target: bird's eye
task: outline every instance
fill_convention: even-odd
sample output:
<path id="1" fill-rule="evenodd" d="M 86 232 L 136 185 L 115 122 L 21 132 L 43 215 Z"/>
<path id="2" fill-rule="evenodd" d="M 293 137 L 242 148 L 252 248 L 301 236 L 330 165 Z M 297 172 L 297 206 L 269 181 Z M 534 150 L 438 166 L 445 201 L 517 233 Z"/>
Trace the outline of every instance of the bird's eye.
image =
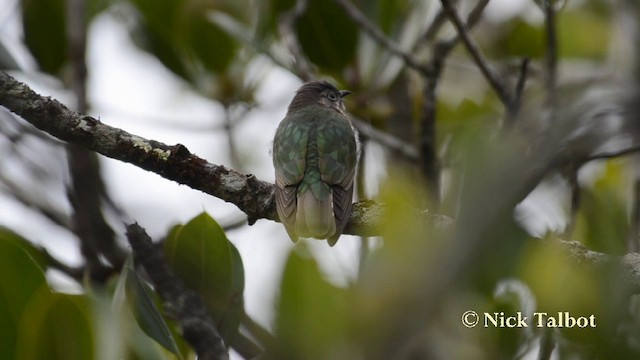
<path id="1" fill-rule="evenodd" d="M 330 93 L 327 95 L 329 100 L 333 101 L 337 101 L 338 100 L 338 96 L 334 93 Z"/>

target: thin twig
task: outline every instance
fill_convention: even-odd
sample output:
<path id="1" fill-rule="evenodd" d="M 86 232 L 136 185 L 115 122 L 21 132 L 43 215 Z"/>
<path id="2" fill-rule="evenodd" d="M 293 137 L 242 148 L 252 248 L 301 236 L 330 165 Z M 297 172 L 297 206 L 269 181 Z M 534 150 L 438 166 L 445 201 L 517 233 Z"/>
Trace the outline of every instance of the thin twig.
<path id="1" fill-rule="evenodd" d="M 244 329 L 263 346 L 268 347 L 274 343 L 275 337 L 265 328 L 243 311 L 241 319 L 241 324 Z"/>
<path id="2" fill-rule="evenodd" d="M 555 347 L 555 340 L 553 336 L 553 331 L 548 328 L 544 328 L 540 337 L 540 345 L 537 360 L 547 360 L 551 359 L 551 356 Z"/>
<path id="3" fill-rule="evenodd" d="M 295 30 L 295 26 L 300 17 L 304 14 L 307 9 L 309 0 L 297 0 L 295 6 L 290 10 L 284 13 L 280 19 L 280 31 L 289 49 L 293 56 L 293 70 L 299 77 L 305 81 L 309 81 L 315 78 L 313 67 L 302 50 L 297 35 L 297 31 Z"/>
<path id="4" fill-rule="evenodd" d="M 349 17 L 355 22 L 374 40 L 390 52 L 390 53 L 399 57 L 404 61 L 407 66 L 423 74 L 429 72 L 429 70 L 409 53 L 397 46 L 395 41 L 389 38 L 358 9 L 353 3 L 348 0 L 335 0 L 339 5 L 343 7 Z"/>
<path id="5" fill-rule="evenodd" d="M 555 1 L 549 0 L 542 0 L 545 17 L 546 45 L 545 63 L 546 69 L 545 83 L 547 94 L 547 105 L 553 110 L 555 107 L 556 98 L 557 76 L 558 47 L 556 25 Z"/>
<path id="6" fill-rule="evenodd" d="M 235 119 L 232 115 L 231 106 L 230 104 L 224 104 L 224 124 L 223 128 L 227 139 L 227 146 L 229 153 L 230 163 L 232 167 L 241 170 L 241 162 L 236 142 L 234 128 Z"/>
<path id="7" fill-rule="evenodd" d="M 47 201 L 41 201 L 40 197 L 34 196 L 34 192 L 26 190 L 21 186 L 20 186 L 13 180 L 0 174 L 0 189 L 4 187 L 8 190 L 7 194 L 11 196 L 23 205 L 31 208 L 47 218 L 53 223 L 66 230 L 71 231 L 71 220 L 69 216 L 63 212 L 56 209 Z"/>
<path id="8" fill-rule="evenodd" d="M 424 33 L 420 42 L 418 43 L 428 43 L 432 42 L 435 37 L 442 26 L 445 22 L 447 18 L 446 14 L 440 9 L 436 15 L 433 20 Z"/>
<path id="9" fill-rule="evenodd" d="M 522 60 L 516 85 L 513 97 L 511 103 L 508 108 L 506 115 L 506 123 L 507 127 L 511 127 L 515 121 L 517 117 L 521 107 L 522 103 L 522 98 L 527 78 L 528 78 L 530 59 L 528 58 L 521 59 Z"/>
<path id="10" fill-rule="evenodd" d="M 479 21 L 482 17 L 484 10 L 488 4 L 490 0 L 480 0 L 476 5 L 469 13 L 465 22 L 467 31 L 473 28 Z M 458 44 L 461 39 L 461 36 L 459 32 L 458 31 L 452 38 L 447 41 L 444 41 L 442 46 L 446 47 L 449 52 L 454 46 Z M 447 15 L 446 11 L 444 14 Z"/>
<path id="11" fill-rule="evenodd" d="M 604 159 L 608 159 L 620 157 L 632 154 L 640 151 L 640 144 L 637 144 L 620 150 L 608 152 L 604 152 L 598 153 L 585 157 L 581 162 L 583 164 L 591 161 Z"/>
<path id="12" fill-rule="evenodd" d="M 104 217 L 102 206 L 107 194 L 101 174 L 99 161 L 96 154 L 74 144 L 67 144 L 67 154 L 70 178 L 68 194 L 69 201 L 73 209 L 72 215 L 74 232 L 81 242 L 81 251 L 87 262 L 90 272 L 102 273 L 104 267 L 102 258 L 107 259 L 112 266 L 118 269 L 124 264 L 126 253 L 115 241 L 115 233 Z M 71 86 L 77 101 L 77 110 L 82 113 L 88 113 L 87 88 L 87 66 L 85 62 L 87 42 L 87 9 L 85 0 L 68 0 L 67 5 L 67 35 L 69 46 L 69 57 L 72 69 Z"/>
<path id="13" fill-rule="evenodd" d="M 381 145 L 389 150 L 395 151 L 408 160 L 413 161 L 418 160 L 418 151 L 415 146 L 392 135 L 374 128 L 371 124 L 357 118 L 352 117 L 351 120 L 356 129 L 362 136 Z"/>
<path id="14" fill-rule="evenodd" d="M 242 215 L 244 216 L 239 216 L 233 219 L 221 220 L 221 227 L 225 232 L 238 229 L 246 225 L 247 224 L 247 220 L 246 216 Z"/>
<path id="15" fill-rule="evenodd" d="M 419 133 L 420 164 L 423 173 L 429 184 L 430 195 L 434 205 L 438 206 L 440 194 L 440 166 L 436 148 L 436 121 L 437 89 L 441 75 L 445 66 L 445 60 L 461 39 L 461 35 L 457 34 L 448 40 L 436 42 L 433 46 L 431 59 L 428 66 L 431 71 L 425 75 L 426 84 L 423 91 L 424 97 Z M 472 28 L 479 20 L 489 0 L 482 0 L 474 7 L 468 16 L 466 28 Z"/>
<path id="16" fill-rule="evenodd" d="M 632 210 L 630 220 L 630 227 L 627 239 L 627 251 L 632 252 L 636 252 L 640 251 L 640 180 L 636 180 L 634 183 L 633 193 Z"/>
<path id="17" fill-rule="evenodd" d="M 462 20 L 454 7 L 449 0 L 441 0 L 441 3 L 450 20 L 456 29 L 462 41 L 478 67 L 506 108 L 507 108 L 511 102 L 511 98 L 502 79 L 499 75 L 490 65 L 473 39 L 469 36 L 468 27 Z"/>
<path id="18" fill-rule="evenodd" d="M 361 135 L 360 138 L 360 146 L 361 152 L 356 175 L 357 177 L 356 182 L 357 196 L 358 200 L 367 198 L 365 185 L 366 181 L 365 167 L 367 160 L 367 146 L 368 138 Z M 358 277 L 362 278 L 370 251 L 370 238 L 365 236 L 360 236 L 360 248 L 358 270 Z"/>

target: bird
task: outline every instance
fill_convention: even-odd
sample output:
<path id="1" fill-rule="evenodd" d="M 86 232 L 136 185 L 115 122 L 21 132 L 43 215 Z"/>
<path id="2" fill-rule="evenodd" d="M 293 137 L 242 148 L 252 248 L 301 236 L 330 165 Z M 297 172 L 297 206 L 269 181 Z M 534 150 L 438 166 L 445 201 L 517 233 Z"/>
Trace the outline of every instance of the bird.
<path id="1" fill-rule="evenodd" d="M 352 124 L 346 111 L 343 98 L 352 93 L 347 90 L 339 90 L 332 84 L 324 80 L 315 80 L 304 83 L 297 91 L 288 107 L 287 113 L 278 126 L 273 143 L 272 153 L 276 179 L 275 196 L 277 212 L 290 238 L 295 242 L 301 237 L 306 238 L 326 239 L 330 246 L 334 246 L 341 235 L 351 215 L 355 174 L 359 155 L 359 145 L 357 133 Z"/>

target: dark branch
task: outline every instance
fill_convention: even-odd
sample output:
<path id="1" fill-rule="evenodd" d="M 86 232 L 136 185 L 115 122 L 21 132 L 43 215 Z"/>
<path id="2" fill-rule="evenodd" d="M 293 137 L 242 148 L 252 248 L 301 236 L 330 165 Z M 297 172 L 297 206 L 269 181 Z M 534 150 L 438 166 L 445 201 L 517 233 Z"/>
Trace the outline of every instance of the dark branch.
<path id="1" fill-rule="evenodd" d="M 162 252 L 152 244 L 151 238 L 146 234 L 145 230 L 136 224 L 127 225 L 127 237 L 132 248 L 135 262 L 143 267 L 163 301 L 164 307 L 168 314 L 179 322 L 185 339 L 195 350 L 199 359 L 208 360 L 228 359 L 228 353 L 222 338 L 215 327 L 211 318 L 202 300 L 198 294 L 184 285 L 171 271 L 164 260 Z"/>
<path id="2" fill-rule="evenodd" d="M 254 175 L 243 174 L 220 165 L 212 164 L 193 154 L 181 144 L 169 145 L 153 140 L 148 140 L 102 123 L 96 119 L 70 110 L 56 100 L 38 95 L 25 85 L 17 81 L 4 72 L 0 72 L 0 104 L 43 131 L 62 140 L 79 145 L 108 157 L 129 163 L 167 178 L 234 204 L 247 215 L 249 224 L 263 218 L 277 221 L 274 198 L 274 185 L 257 179 Z M 372 202 L 361 202 L 355 204 L 353 213 L 345 234 L 374 236 L 378 235 L 377 228 L 382 221 L 382 207 Z"/>
<path id="3" fill-rule="evenodd" d="M 358 9 L 353 3 L 348 0 L 334 0 L 342 7 L 352 20 L 358 24 L 370 37 L 390 52 L 390 53 L 399 57 L 404 61 L 407 66 L 423 74 L 429 71 L 425 66 L 421 64 L 409 53 L 404 51 L 396 45 L 395 41 L 389 38 Z"/>
<path id="4" fill-rule="evenodd" d="M 556 2 L 549 0 L 543 0 L 542 4 L 545 16 L 546 47 L 545 60 L 546 74 L 545 81 L 548 105 L 553 109 L 555 106 L 556 97 L 557 77 L 558 47 L 556 25 L 556 9 L 555 11 Z"/>
<path id="5" fill-rule="evenodd" d="M 609 152 L 603 152 L 594 154 L 587 157 L 581 162 L 585 163 L 591 161 L 598 160 L 615 158 L 624 156 L 632 154 L 640 151 L 640 143 L 632 146 L 615 151 Z"/>
<path id="6" fill-rule="evenodd" d="M 621 281 L 625 284 L 629 292 L 635 294 L 640 292 L 640 253 L 629 253 L 623 256 L 615 256 L 593 251 L 589 249 L 581 243 L 577 241 L 555 240 L 542 240 L 554 245 L 560 247 L 564 254 L 568 255 L 569 259 L 574 262 L 580 264 L 588 264 L 596 269 L 604 271 L 609 266 L 613 264 L 620 269 L 622 277 Z"/>
<path id="7" fill-rule="evenodd" d="M 414 145 L 383 131 L 381 131 L 375 128 L 370 124 L 357 118 L 351 117 L 351 120 L 354 126 L 360 134 L 368 139 L 377 143 L 389 150 L 396 152 L 409 161 L 415 161 L 419 159 L 418 151 Z"/>
<path id="8" fill-rule="evenodd" d="M 441 0 L 442 6 L 457 31 L 457 32 L 465 46 L 482 73 L 507 109 L 511 101 L 511 97 L 509 94 L 503 81 L 499 75 L 489 64 L 476 43 L 470 36 L 468 32 L 468 27 L 462 20 L 454 7 L 449 0 Z"/>
<path id="9" fill-rule="evenodd" d="M 507 127 L 511 127 L 516 119 L 520 110 L 522 103 L 522 98 L 528 76 L 529 70 L 530 58 L 524 58 L 521 62 L 518 78 L 513 98 L 507 109 L 506 116 L 506 123 Z"/>

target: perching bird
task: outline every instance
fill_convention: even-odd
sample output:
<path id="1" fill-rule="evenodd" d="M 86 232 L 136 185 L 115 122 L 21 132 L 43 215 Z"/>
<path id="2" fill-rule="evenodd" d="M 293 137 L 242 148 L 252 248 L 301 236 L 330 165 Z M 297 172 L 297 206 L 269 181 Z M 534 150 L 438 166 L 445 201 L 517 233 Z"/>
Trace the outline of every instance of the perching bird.
<path id="1" fill-rule="evenodd" d="M 299 88 L 277 130 L 273 145 L 273 160 L 276 178 L 276 203 L 279 216 L 293 242 L 300 237 L 327 239 L 331 246 L 335 245 L 351 216 L 354 179 L 358 155 L 357 136 L 345 110 L 343 98 L 352 92 L 344 90 L 340 91 L 327 81 L 312 81 L 304 84 Z"/>

